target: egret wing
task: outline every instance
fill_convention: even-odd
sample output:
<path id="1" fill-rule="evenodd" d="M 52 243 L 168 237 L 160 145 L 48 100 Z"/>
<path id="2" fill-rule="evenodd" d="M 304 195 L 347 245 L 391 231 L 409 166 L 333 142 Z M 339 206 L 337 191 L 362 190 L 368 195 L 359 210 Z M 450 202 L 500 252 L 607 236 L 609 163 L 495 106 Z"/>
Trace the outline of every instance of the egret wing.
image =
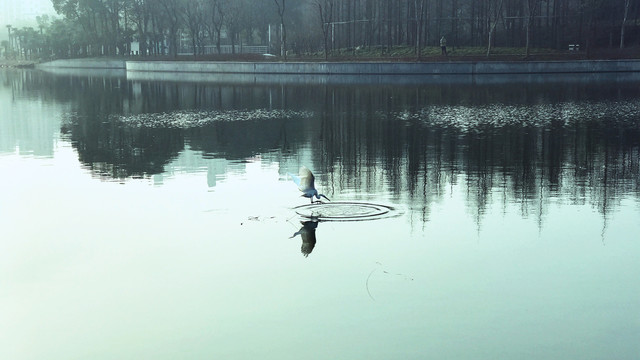
<path id="1" fill-rule="evenodd" d="M 301 179 L 299 176 L 289 173 L 288 174 L 292 179 L 297 186 L 300 187 Z"/>
<path id="2" fill-rule="evenodd" d="M 305 190 L 315 189 L 314 182 L 314 176 L 311 171 L 307 168 L 303 166 L 302 166 L 299 171 L 300 178 L 300 182 L 298 185 L 301 191 L 307 191 Z"/>

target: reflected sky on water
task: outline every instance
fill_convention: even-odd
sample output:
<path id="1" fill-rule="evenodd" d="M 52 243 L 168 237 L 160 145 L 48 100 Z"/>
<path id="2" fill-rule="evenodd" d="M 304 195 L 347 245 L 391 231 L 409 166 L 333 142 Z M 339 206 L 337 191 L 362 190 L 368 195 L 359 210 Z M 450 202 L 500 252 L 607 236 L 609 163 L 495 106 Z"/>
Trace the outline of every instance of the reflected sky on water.
<path id="1" fill-rule="evenodd" d="M 375 77 L 352 84 L 297 83 L 292 79 L 226 79 L 222 82 L 128 79 L 120 74 L 91 75 L 51 74 L 35 71 L 0 71 L 0 232 L 0 319 L 13 330 L 0 336 L 0 346 L 9 358 L 174 358 L 178 357 L 281 358 L 386 358 L 511 359 L 566 358 L 631 359 L 638 354 L 640 294 L 639 272 L 640 194 L 640 89 L 632 76 L 585 78 L 457 79 L 398 85 Z M 304 165 L 313 170 L 319 190 L 333 200 L 377 203 L 393 207 L 398 215 L 370 221 L 317 223 L 299 217 L 293 209 L 307 202 L 286 175 Z"/>

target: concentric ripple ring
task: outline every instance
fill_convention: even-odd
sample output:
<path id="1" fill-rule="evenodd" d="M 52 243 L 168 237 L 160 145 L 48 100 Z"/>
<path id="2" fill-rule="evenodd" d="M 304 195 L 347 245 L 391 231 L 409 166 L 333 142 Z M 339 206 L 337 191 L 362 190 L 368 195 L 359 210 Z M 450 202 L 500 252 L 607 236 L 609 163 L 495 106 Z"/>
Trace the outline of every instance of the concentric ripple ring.
<path id="1" fill-rule="evenodd" d="M 395 208 L 385 205 L 369 203 L 353 202 L 329 202 L 325 203 L 318 203 L 302 205 L 294 208 L 297 214 L 303 217 L 313 219 L 324 221 L 352 221 L 371 220 L 395 216 L 399 215 Z"/>

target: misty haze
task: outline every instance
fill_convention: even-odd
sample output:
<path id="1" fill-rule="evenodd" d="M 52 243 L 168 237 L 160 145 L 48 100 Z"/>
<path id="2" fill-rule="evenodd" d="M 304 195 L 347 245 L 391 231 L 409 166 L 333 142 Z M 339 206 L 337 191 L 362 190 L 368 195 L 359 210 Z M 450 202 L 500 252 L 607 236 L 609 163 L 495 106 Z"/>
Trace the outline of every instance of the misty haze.
<path id="1" fill-rule="evenodd" d="M 640 221 L 640 62 L 638 56 L 640 0 L 593 1 L 571 0 L 300 0 L 54 0 L 49 3 L 3 4 L 0 8 L 0 300 L 0 359 L 20 360 L 117 359 L 604 359 L 635 360 L 640 352 Z"/>

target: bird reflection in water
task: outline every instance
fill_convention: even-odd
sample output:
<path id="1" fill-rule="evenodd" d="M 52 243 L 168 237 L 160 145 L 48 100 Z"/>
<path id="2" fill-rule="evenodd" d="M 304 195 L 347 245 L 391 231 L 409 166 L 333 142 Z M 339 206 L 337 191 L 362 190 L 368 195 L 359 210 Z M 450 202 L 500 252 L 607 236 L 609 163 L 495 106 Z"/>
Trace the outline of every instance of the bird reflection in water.
<path id="1" fill-rule="evenodd" d="M 302 254 L 306 257 L 311 253 L 315 246 L 316 242 L 316 230 L 318 226 L 318 221 L 308 220 L 310 221 L 301 221 L 302 227 L 289 238 L 294 238 L 295 236 L 300 235 L 302 239 L 302 243 L 301 250 Z"/>

